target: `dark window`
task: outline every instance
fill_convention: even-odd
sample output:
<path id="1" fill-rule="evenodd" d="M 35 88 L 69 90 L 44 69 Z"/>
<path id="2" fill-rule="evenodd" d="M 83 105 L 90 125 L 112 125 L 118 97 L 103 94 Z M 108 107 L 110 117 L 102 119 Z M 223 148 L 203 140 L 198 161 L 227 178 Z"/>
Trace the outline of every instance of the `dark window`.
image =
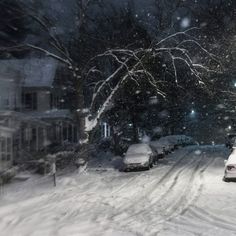
<path id="1" fill-rule="evenodd" d="M 59 94 L 51 93 L 50 96 L 50 108 L 52 109 L 56 108 L 59 109 L 63 109 L 64 107 L 64 99 L 62 99 L 62 98 Z"/>
<path id="2" fill-rule="evenodd" d="M 22 99 L 23 101 L 22 102 L 24 106 L 25 109 L 30 110 L 37 110 L 37 93 L 35 92 L 31 93 L 24 93 Z"/>
<path id="3" fill-rule="evenodd" d="M 10 98 L 5 98 L 3 99 L 4 107 L 5 109 L 9 109 L 9 104 L 10 106 L 9 99 Z"/>

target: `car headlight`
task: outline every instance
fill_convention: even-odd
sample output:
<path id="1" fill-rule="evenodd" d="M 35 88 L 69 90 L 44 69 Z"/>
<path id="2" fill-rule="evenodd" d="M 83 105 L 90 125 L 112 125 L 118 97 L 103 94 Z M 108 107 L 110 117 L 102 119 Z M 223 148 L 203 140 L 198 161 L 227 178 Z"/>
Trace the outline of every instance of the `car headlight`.
<path id="1" fill-rule="evenodd" d="M 149 161 L 146 161 L 141 164 L 145 166 L 149 165 Z"/>

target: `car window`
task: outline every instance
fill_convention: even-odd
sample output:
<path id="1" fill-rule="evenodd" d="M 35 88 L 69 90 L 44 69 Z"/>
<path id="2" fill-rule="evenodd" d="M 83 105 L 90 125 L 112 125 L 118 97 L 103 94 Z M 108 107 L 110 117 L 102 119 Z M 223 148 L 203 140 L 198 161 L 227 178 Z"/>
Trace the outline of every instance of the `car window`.
<path id="1" fill-rule="evenodd" d="M 131 145 L 128 149 L 127 154 L 134 154 L 147 153 L 151 151 L 150 147 L 146 145 L 142 144 L 138 145 Z"/>

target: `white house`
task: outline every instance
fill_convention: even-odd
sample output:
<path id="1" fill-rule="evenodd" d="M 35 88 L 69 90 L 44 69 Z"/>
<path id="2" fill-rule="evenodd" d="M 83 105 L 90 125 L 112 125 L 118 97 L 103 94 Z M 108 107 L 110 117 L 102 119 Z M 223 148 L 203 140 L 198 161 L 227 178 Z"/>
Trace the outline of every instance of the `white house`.
<path id="1" fill-rule="evenodd" d="M 29 158 L 36 153 L 42 152 L 52 142 L 59 144 L 66 140 L 72 142 L 78 142 L 78 130 L 76 122 L 74 122 L 73 116 L 69 109 L 62 109 L 60 89 L 54 84 L 57 70 L 59 66 L 58 62 L 50 58 L 30 58 L 32 59 L 8 60 L 0 60 L 0 149 L 0 162 L 1 168 L 7 168 L 14 160 L 17 161 Z M 5 150 L 11 150 L 8 152 Z"/>

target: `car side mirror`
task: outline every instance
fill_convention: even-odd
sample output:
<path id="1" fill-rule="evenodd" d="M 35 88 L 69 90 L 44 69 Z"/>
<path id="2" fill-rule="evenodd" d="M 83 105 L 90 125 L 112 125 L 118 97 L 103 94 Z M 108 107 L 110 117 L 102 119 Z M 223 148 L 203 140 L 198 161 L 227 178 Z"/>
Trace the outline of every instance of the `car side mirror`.
<path id="1" fill-rule="evenodd" d="M 228 160 L 224 160 L 224 164 L 226 165 L 227 161 Z"/>

